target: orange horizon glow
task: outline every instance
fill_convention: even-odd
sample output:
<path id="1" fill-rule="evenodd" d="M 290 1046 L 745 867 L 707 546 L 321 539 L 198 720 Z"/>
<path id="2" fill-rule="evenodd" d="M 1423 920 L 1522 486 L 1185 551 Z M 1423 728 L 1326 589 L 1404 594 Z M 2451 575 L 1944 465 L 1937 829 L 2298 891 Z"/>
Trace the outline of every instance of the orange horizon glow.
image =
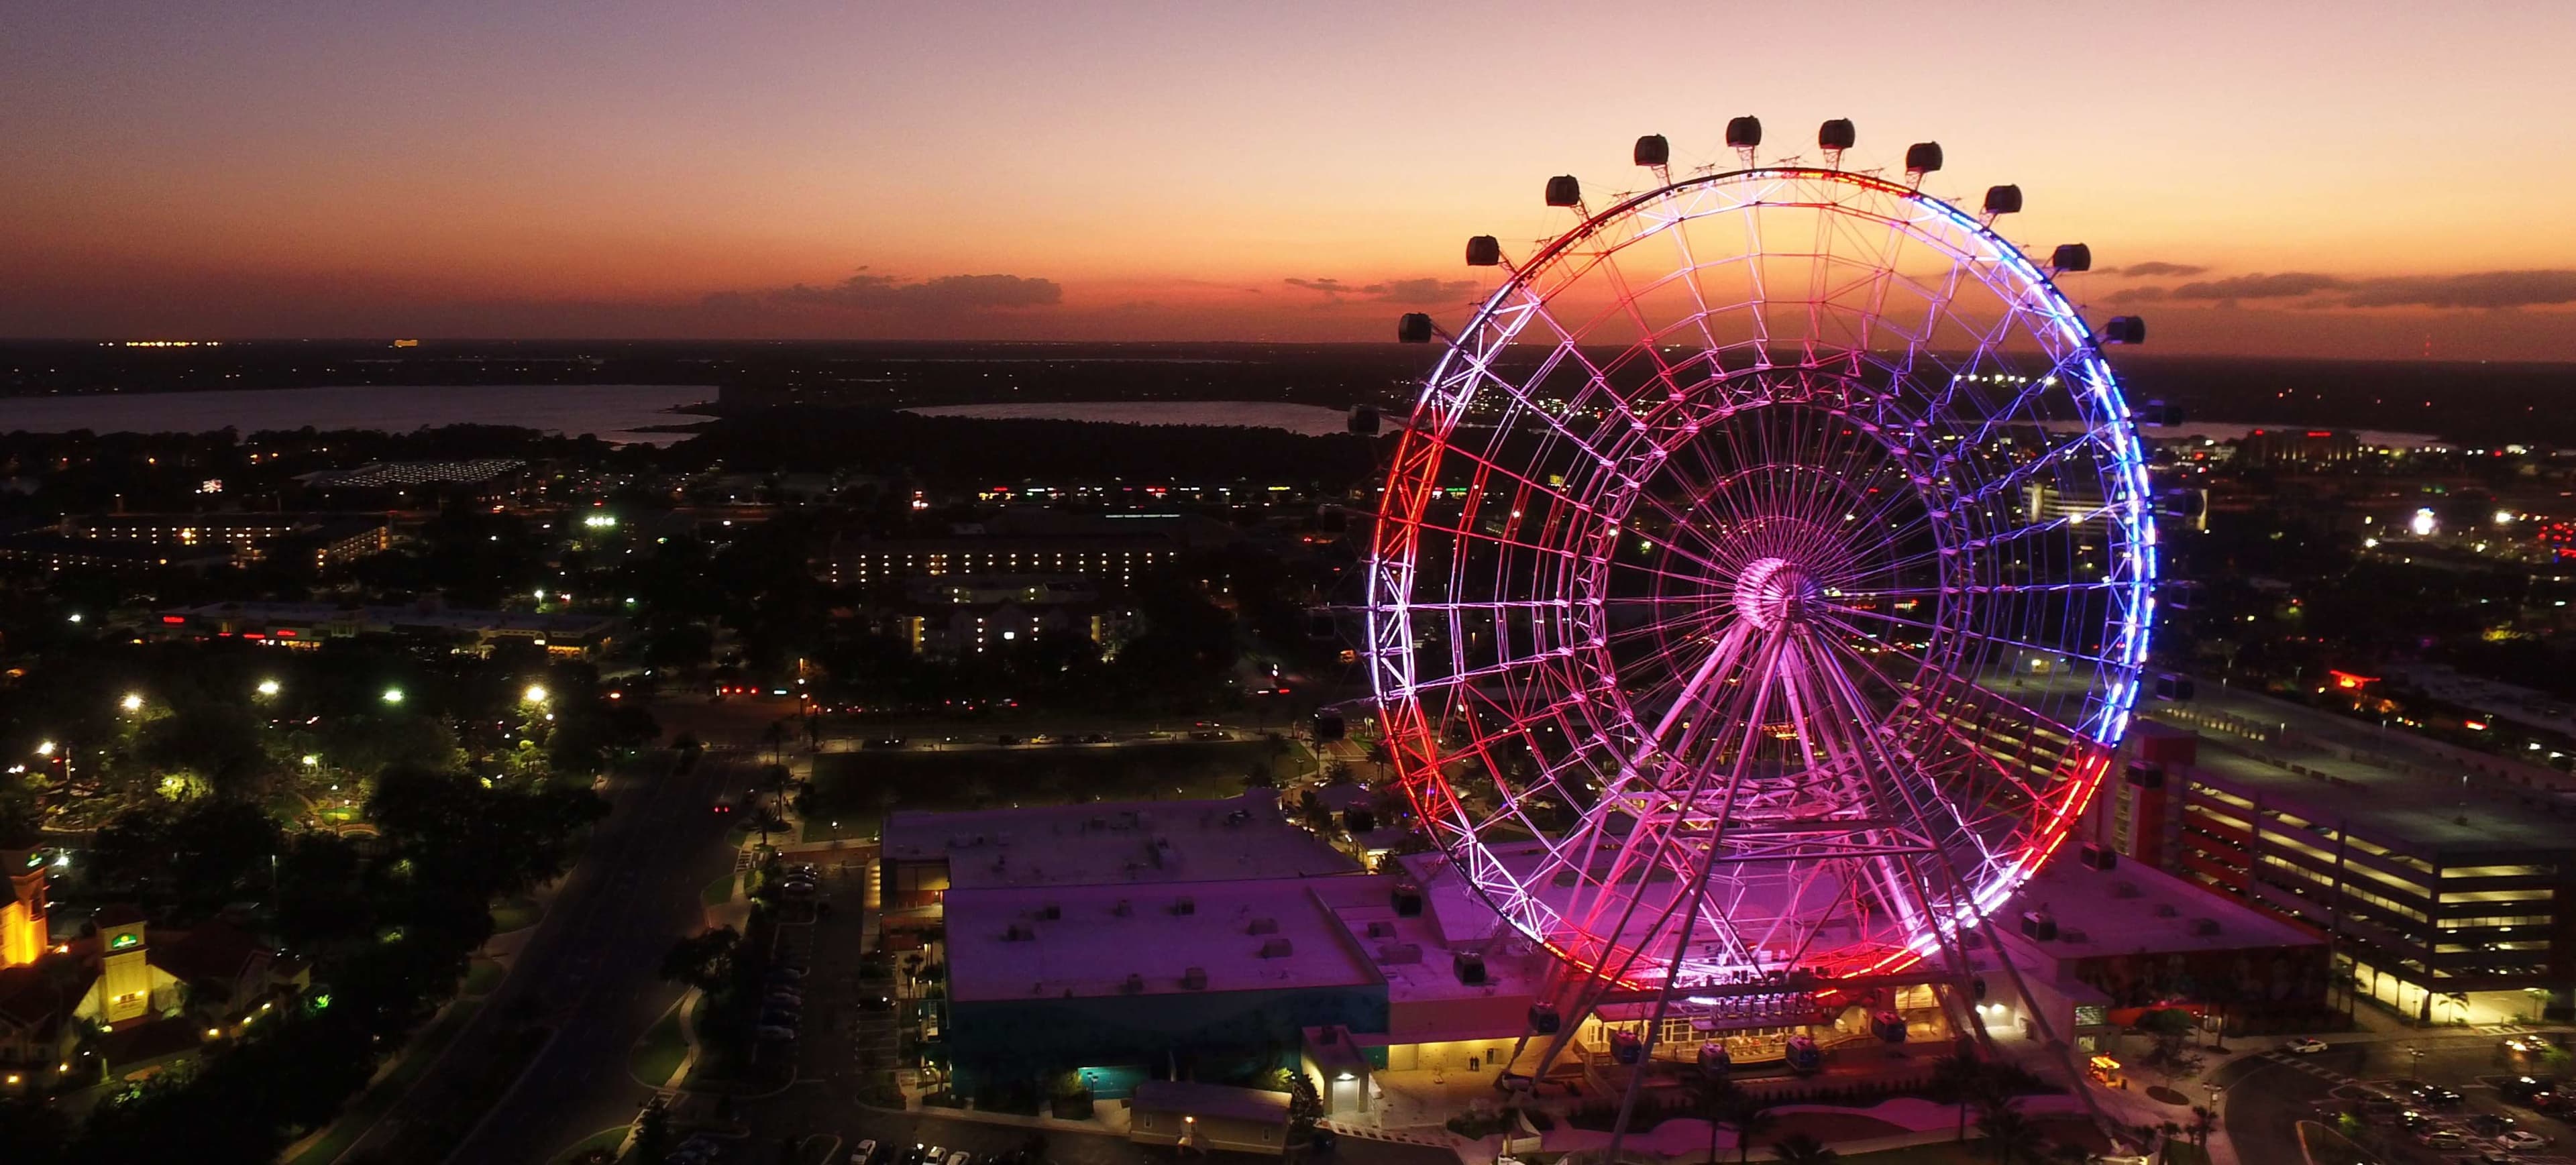
<path id="1" fill-rule="evenodd" d="M 1626 153 L 1639 133 L 1668 134 L 1680 166 L 1734 162 L 1719 140 L 1729 115 L 1763 116 L 1773 158 L 1801 152 L 1825 117 L 1857 122 L 1852 168 L 1894 166 L 1909 141 L 1941 140 L 1951 162 L 1925 189 L 1971 203 L 1987 184 L 2019 183 L 2030 204 L 2004 231 L 2033 250 L 2084 240 L 2104 270 L 2069 284 L 2090 315 L 2147 313 L 2159 352 L 2576 360 L 2575 137 L 2543 126 L 2572 104 L 2559 46 L 2576 42 L 2576 8 L 2511 4 L 2438 12 L 2402 3 L 2114 6 L 1863 2 L 1770 9 L 1651 2 L 1584 12 L 1534 4 L 1233 6 L 789 3 L 736 13 L 662 0 L 583 10 L 463 2 L 436 13 L 380 1 L 239 11 L 162 2 L 48 8 L 19 20 L 0 80 L 0 124 L 19 164 L 0 169 L 1 335 L 1378 340 L 1405 309 L 1464 316 L 1462 241 L 1491 232 L 1517 253 L 1572 222 L 1538 197 L 1547 176 L 1571 172 L 1602 193 L 1644 184 Z"/>

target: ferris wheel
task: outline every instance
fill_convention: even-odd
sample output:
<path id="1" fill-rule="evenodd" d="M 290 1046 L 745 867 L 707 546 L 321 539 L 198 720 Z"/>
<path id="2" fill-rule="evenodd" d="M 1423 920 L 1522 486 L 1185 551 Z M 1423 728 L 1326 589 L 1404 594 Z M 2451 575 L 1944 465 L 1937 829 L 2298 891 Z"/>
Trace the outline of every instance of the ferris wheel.
<path id="1" fill-rule="evenodd" d="M 2102 346 L 2144 339 L 2133 317 L 2089 327 L 2055 281 L 2090 264 L 2080 244 L 2037 264 L 1994 228 L 2022 205 L 2018 187 L 1992 187 L 1975 213 L 1919 189 L 1943 162 L 1937 144 L 1912 146 L 1901 178 L 1840 168 L 1852 125 L 1828 121 L 1818 137 L 1824 164 L 1755 164 L 1760 125 L 1742 117 L 1727 132 L 1741 164 L 1675 178 L 1664 138 L 1637 143 L 1653 188 L 1594 210 L 1572 176 L 1549 181 L 1546 200 L 1575 224 L 1520 259 L 1488 235 L 1468 242 L 1467 263 L 1497 269 L 1502 283 L 1444 344 L 1394 452 L 1370 549 L 1364 652 L 1391 762 L 1425 829 L 1507 923 L 1595 982 L 1671 995 L 1732 983 L 1867 981 L 1946 954 L 2068 838 L 2124 734 L 2149 643 L 2156 535 L 2140 440 Z M 1436 325 L 1414 314 L 1400 338 L 1428 343 Z"/>

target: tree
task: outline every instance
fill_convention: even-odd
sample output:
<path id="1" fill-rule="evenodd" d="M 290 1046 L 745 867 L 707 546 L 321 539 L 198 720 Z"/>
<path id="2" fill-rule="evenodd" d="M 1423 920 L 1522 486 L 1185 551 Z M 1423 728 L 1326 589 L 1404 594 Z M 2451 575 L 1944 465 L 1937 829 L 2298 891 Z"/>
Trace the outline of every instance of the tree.
<path id="1" fill-rule="evenodd" d="M 667 981 L 682 982 L 712 993 L 731 979 L 740 936 L 732 926 L 707 929 L 697 936 L 677 940 L 663 958 L 659 971 L 660 976 Z"/>
<path id="2" fill-rule="evenodd" d="M 1749 1162 L 1750 1149 L 1754 1139 L 1770 1131 L 1779 1121 L 1766 1102 L 1753 1094 L 1739 1091 L 1728 1107 L 1728 1122 L 1736 1134 L 1740 1162 Z"/>
<path id="3" fill-rule="evenodd" d="M 2194 1105 L 2191 1110 L 2194 1119 L 2190 1131 L 2193 1146 L 2205 1149 L 2211 1132 L 2217 1120 L 2217 1114 L 2210 1107 L 2203 1105 Z"/>
<path id="4" fill-rule="evenodd" d="M 1834 1165 L 1840 1154 L 1807 1133 L 1800 1132 L 1783 1136 L 1772 1143 L 1771 1149 L 1775 1159 L 1788 1165 Z"/>
<path id="5" fill-rule="evenodd" d="M 1977 1121 L 1977 1128 L 1985 1139 L 1989 1153 L 1999 1165 L 2028 1165 L 2039 1161 L 2042 1149 L 2042 1139 L 2036 1127 L 2018 1111 L 2008 1107 L 2000 1107 L 1980 1115 Z"/>
<path id="6" fill-rule="evenodd" d="M 2138 1028 L 2156 1037 L 2155 1056 L 2158 1062 L 2170 1062 L 2178 1056 L 2184 1042 L 2196 1028 L 2196 1022 L 2190 1012 L 2177 1009 L 2161 1008 L 2144 1012 L 2137 1022 Z"/>
<path id="7" fill-rule="evenodd" d="M 1957 1106 L 1957 1140 L 1964 1142 L 1968 1124 L 1970 1107 L 1979 1101 L 1982 1087 L 1989 1076 L 1985 1065 L 1969 1052 L 1961 1050 L 1944 1057 L 1934 1065 L 1932 1081 L 1934 1097 Z"/>

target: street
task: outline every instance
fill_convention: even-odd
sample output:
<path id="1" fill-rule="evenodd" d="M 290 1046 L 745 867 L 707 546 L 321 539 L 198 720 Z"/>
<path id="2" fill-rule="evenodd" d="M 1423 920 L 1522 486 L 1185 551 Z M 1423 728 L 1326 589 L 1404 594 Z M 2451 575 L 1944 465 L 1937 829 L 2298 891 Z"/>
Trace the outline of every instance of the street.
<path id="1" fill-rule="evenodd" d="M 2503 1102 L 2491 1081 L 2500 1076 L 2547 1074 L 2534 1057 L 2505 1052 L 2499 1034 L 2460 1030 L 2409 1037 L 2358 1037 L 2335 1042 L 2323 1053 L 2301 1056 L 2278 1052 L 2238 1058 L 2214 1072 L 2208 1081 L 2223 1088 L 2223 1119 L 2241 1162 L 2301 1161 L 2298 1122 L 2319 1120 L 2318 1104 L 2344 1108 L 2366 1088 L 2402 1097 L 2394 1082 L 2417 1080 L 2454 1089 L 2467 1098 L 2459 1108 L 2430 1114 L 2463 1125 L 2474 1113 L 2512 1117 L 2514 1127 L 2549 1139 L 2548 1147 L 2514 1156 L 2533 1165 L 2555 1165 L 2576 1159 L 2571 1127 L 2556 1118 Z M 2376 1126 L 2387 1141 L 2399 1147 L 2398 1155 L 2420 1162 L 2469 1158 L 2492 1143 L 2470 1131 L 2462 1149 L 2439 1151 L 2424 1148 L 2392 1125 Z M 2196 1094 L 2202 1090 L 2186 1083 L 2182 1090 Z"/>
<path id="2" fill-rule="evenodd" d="M 606 789 L 613 806 L 499 988 L 432 1065 L 342 1159 L 374 1163 L 541 1162 L 584 1135 L 628 1121 L 648 1090 L 628 1078 L 626 1059 L 635 1040 L 681 993 L 657 977 L 660 958 L 676 935 L 696 931 L 701 917 L 699 889 L 732 866 L 732 850 L 720 843 L 729 821 L 707 811 L 716 790 L 742 784 L 751 768 L 748 755 L 711 752 L 688 774 L 620 773 Z M 502 1097 L 493 1086 L 513 1069 L 509 1039 L 523 1019 L 554 1031 Z"/>

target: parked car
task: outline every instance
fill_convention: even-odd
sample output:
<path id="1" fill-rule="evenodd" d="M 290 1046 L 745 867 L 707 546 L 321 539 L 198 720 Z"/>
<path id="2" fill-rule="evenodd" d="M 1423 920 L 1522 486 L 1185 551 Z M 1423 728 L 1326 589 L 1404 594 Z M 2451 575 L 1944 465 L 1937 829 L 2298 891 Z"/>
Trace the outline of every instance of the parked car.
<path id="1" fill-rule="evenodd" d="M 846 1165 L 876 1165 L 879 1151 L 879 1143 L 872 1139 L 861 1139 L 853 1147 Z"/>
<path id="2" fill-rule="evenodd" d="M 2429 1084 L 2417 1084 L 2408 1090 L 2407 1095 L 2419 1107 L 2445 1108 L 2458 1105 L 2464 1099 L 2460 1093 L 2440 1086 Z"/>
<path id="3" fill-rule="evenodd" d="M 2527 1151 L 2542 1148 L 2550 1143 L 2548 1138 L 2525 1130 L 2516 1130 L 2506 1131 L 2497 1137 L 2498 1144 L 2505 1148 L 2518 1151 Z"/>
<path id="4" fill-rule="evenodd" d="M 2307 1055 L 2321 1053 L 2328 1050 L 2329 1046 L 2325 1041 L 2312 1037 L 2303 1037 L 2287 1041 L 2282 1046 L 2282 1050 L 2294 1054 Z"/>
<path id="5" fill-rule="evenodd" d="M 2420 1134 L 2420 1139 L 2425 1146 L 2437 1150 L 2462 1148 L 2465 1144 L 2465 1138 L 2458 1130 L 2443 1128 L 2435 1128 Z"/>
<path id="6" fill-rule="evenodd" d="M 974 1155 L 961 1149 L 951 1152 L 942 1165 L 972 1165 Z"/>
<path id="7" fill-rule="evenodd" d="M 2433 1125 L 2435 1120 L 2429 1114 L 2413 1109 L 2408 1109 L 2398 1114 L 2398 1122 L 2403 1129 L 2412 1132 L 2419 1131 Z"/>

